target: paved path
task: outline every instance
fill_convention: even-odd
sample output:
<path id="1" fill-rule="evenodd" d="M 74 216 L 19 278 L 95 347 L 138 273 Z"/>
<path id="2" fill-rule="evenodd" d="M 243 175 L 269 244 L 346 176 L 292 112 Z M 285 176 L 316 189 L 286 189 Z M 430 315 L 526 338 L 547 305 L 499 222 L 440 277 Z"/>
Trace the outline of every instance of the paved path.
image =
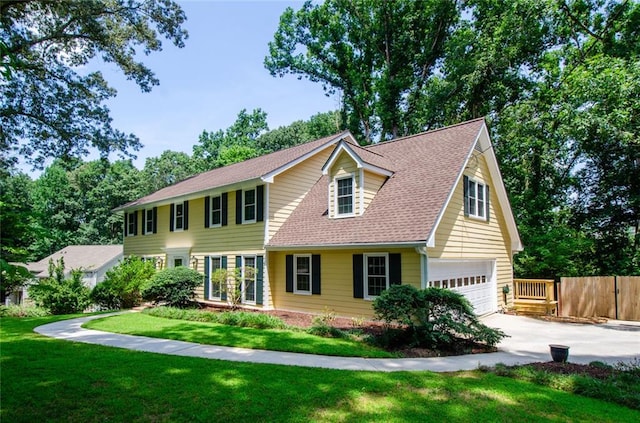
<path id="1" fill-rule="evenodd" d="M 81 325 L 90 320 L 105 317 L 105 315 L 96 315 L 52 323 L 35 328 L 36 332 L 45 336 L 72 341 L 116 347 L 148 352 L 241 362 L 263 363 L 348 370 L 390 371 L 409 371 L 426 370 L 440 372 L 476 369 L 480 366 L 492 366 L 498 363 L 509 365 L 551 360 L 548 344 L 562 344 L 570 346 L 569 362 L 586 363 L 597 360 L 613 364 L 621 362 L 640 362 L 640 322 L 610 321 L 606 324 L 594 325 L 547 322 L 525 317 L 497 314 L 483 318 L 484 323 L 491 327 L 499 328 L 511 336 L 499 344 L 499 351 L 495 353 L 433 358 L 379 359 L 336 357 L 206 345 L 187 342 L 111 333 L 81 328 Z"/>

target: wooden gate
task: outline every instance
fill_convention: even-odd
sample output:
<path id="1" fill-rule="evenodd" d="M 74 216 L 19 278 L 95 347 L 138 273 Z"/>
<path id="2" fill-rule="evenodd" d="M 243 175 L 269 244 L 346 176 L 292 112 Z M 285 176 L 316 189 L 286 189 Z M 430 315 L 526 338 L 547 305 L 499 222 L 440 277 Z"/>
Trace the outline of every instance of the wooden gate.
<path id="1" fill-rule="evenodd" d="M 615 319 L 640 321 L 640 277 L 630 277 L 612 276 L 610 277 L 562 277 L 559 289 L 559 315 L 564 316 L 587 317 L 605 317 Z"/>

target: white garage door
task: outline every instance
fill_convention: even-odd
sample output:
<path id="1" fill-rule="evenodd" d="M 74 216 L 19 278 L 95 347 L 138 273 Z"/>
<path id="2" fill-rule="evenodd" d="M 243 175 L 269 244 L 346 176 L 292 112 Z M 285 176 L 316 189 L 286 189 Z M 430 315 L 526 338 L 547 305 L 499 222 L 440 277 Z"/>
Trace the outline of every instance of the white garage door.
<path id="1" fill-rule="evenodd" d="M 497 310 L 497 298 L 495 274 L 495 260 L 446 260 L 430 259 L 428 263 L 428 286 L 451 289 L 464 295 L 473 304 L 476 315 L 483 315 Z"/>

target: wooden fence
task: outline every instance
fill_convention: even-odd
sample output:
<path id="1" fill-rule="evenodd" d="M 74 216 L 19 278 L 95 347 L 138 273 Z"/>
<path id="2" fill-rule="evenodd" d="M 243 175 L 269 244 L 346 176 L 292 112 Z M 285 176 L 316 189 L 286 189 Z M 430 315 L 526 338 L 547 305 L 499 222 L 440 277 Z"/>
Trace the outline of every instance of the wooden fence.
<path id="1" fill-rule="evenodd" d="M 640 321 L 640 276 L 610 276 L 608 277 L 562 277 L 558 288 L 559 306 L 559 315 L 564 316 L 587 317 L 604 317 L 621 320 Z"/>

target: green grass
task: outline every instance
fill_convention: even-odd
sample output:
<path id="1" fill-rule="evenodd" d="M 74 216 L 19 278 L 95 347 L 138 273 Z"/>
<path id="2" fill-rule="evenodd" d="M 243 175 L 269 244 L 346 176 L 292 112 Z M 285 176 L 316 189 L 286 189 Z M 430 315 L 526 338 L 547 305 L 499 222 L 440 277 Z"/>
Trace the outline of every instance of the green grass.
<path id="1" fill-rule="evenodd" d="M 326 338 L 313 335 L 301 331 L 272 329 L 258 329 L 225 325 L 214 323 L 189 321 L 156 317 L 139 313 L 129 313 L 87 322 L 84 326 L 88 328 L 110 332 L 138 335 L 214 345 L 303 353 L 352 357 L 384 358 L 395 357 L 390 353 L 356 340 L 340 338 Z"/>
<path id="2" fill-rule="evenodd" d="M 528 382 L 475 371 L 444 374 L 425 372 L 373 373 L 230 362 L 146 353 L 46 338 L 34 333 L 32 328 L 63 318 L 55 316 L 39 318 L 0 318 L 1 390 L 0 421 L 17 423 L 38 421 L 57 422 L 248 422 L 312 422 L 316 421 L 381 422 L 451 421 L 455 422 L 514 421 L 545 422 L 640 421 L 640 412 L 609 403 L 555 390 Z"/>

